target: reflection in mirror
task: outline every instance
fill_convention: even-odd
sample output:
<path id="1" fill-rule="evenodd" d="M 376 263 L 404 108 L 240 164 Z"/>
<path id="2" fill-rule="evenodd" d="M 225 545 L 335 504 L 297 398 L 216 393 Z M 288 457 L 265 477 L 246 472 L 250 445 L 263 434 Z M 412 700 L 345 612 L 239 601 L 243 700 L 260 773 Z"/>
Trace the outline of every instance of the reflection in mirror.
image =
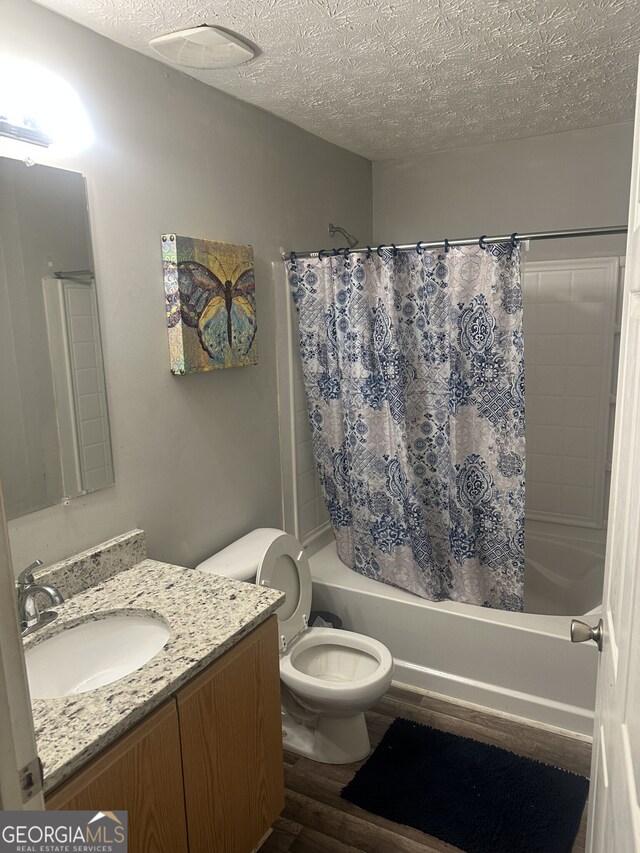
<path id="1" fill-rule="evenodd" d="M 7 515 L 10 519 L 110 485 L 114 482 L 105 384 L 85 185 L 81 174 L 0 157 L 0 388 L 3 396 L 0 411 L 0 473 Z"/>

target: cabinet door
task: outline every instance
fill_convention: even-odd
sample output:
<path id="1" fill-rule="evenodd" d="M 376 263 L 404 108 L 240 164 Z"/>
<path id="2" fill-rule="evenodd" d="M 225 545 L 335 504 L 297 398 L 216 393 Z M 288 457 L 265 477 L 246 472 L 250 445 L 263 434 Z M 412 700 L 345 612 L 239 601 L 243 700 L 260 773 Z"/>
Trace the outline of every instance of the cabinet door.
<path id="1" fill-rule="evenodd" d="M 46 808 L 51 809 L 82 810 L 128 810 L 129 850 L 133 853 L 188 853 L 178 720 L 175 701 L 172 699 L 124 736 L 89 765 L 46 797 Z"/>
<path id="2" fill-rule="evenodd" d="M 190 853 L 249 853 L 258 843 L 284 807 L 284 795 L 277 624 L 275 616 L 257 628 L 180 692 L 177 697 L 183 760 L 183 769 Z"/>

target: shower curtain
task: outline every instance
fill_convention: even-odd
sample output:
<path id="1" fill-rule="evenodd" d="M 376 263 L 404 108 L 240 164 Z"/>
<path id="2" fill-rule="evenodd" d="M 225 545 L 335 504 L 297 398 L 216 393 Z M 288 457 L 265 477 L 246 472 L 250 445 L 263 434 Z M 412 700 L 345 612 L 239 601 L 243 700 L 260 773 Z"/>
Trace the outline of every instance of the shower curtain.
<path id="1" fill-rule="evenodd" d="M 301 355 L 316 466 L 341 560 L 358 573 L 436 601 L 449 600 L 516 611 L 522 610 L 524 571 L 524 357 L 519 247 L 503 244 L 441 251 L 375 252 L 287 261 L 289 281 L 298 314 Z"/>

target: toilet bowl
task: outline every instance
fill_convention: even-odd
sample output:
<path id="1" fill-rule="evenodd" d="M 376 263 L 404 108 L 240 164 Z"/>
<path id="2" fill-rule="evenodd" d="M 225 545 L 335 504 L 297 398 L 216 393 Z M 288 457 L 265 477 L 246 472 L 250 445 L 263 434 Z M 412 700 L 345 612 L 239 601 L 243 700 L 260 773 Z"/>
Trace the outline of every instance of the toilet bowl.
<path id="1" fill-rule="evenodd" d="M 381 643 L 369 637 L 345 630 L 309 627 L 307 622 L 311 606 L 312 584 L 309 564 L 303 549 L 295 537 L 273 528 L 259 528 L 195 567 L 199 570 L 278 589 L 285 593 L 286 599 L 277 611 L 280 652 L 280 666 L 284 747 L 291 751 L 323 763 L 338 764 L 361 760 L 370 753 L 370 745 L 364 713 L 378 702 L 390 686 L 393 670 L 393 659 L 388 649 Z"/>

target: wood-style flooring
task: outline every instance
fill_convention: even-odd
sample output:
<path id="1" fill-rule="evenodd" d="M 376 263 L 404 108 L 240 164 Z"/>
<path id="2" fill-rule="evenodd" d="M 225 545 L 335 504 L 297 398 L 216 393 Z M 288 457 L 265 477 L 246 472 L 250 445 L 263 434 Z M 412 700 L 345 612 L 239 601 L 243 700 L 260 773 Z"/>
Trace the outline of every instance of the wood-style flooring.
<path id="1" fill-rule="evenodd" d="M 364 762 L 337 766 L 323 765 L 285 751 L 285 808 L 272 833 L 261 849 L 261 853 L 412 853 L 459 853 L 458 849 L 408 826 L 398 824 L 363 810 L 340 797 L 340 791 Z M 589 776 L 591 747 L 587 743 L 432 697 L 392 687 L 375 708 L 366 715 L 372 746 L 376 746 L 393 719 L 400 716 L 450 732 L 495 745 L 583 775 Z M 585 853 L 586 806 L 580 829 L 572 853 Z"/>

